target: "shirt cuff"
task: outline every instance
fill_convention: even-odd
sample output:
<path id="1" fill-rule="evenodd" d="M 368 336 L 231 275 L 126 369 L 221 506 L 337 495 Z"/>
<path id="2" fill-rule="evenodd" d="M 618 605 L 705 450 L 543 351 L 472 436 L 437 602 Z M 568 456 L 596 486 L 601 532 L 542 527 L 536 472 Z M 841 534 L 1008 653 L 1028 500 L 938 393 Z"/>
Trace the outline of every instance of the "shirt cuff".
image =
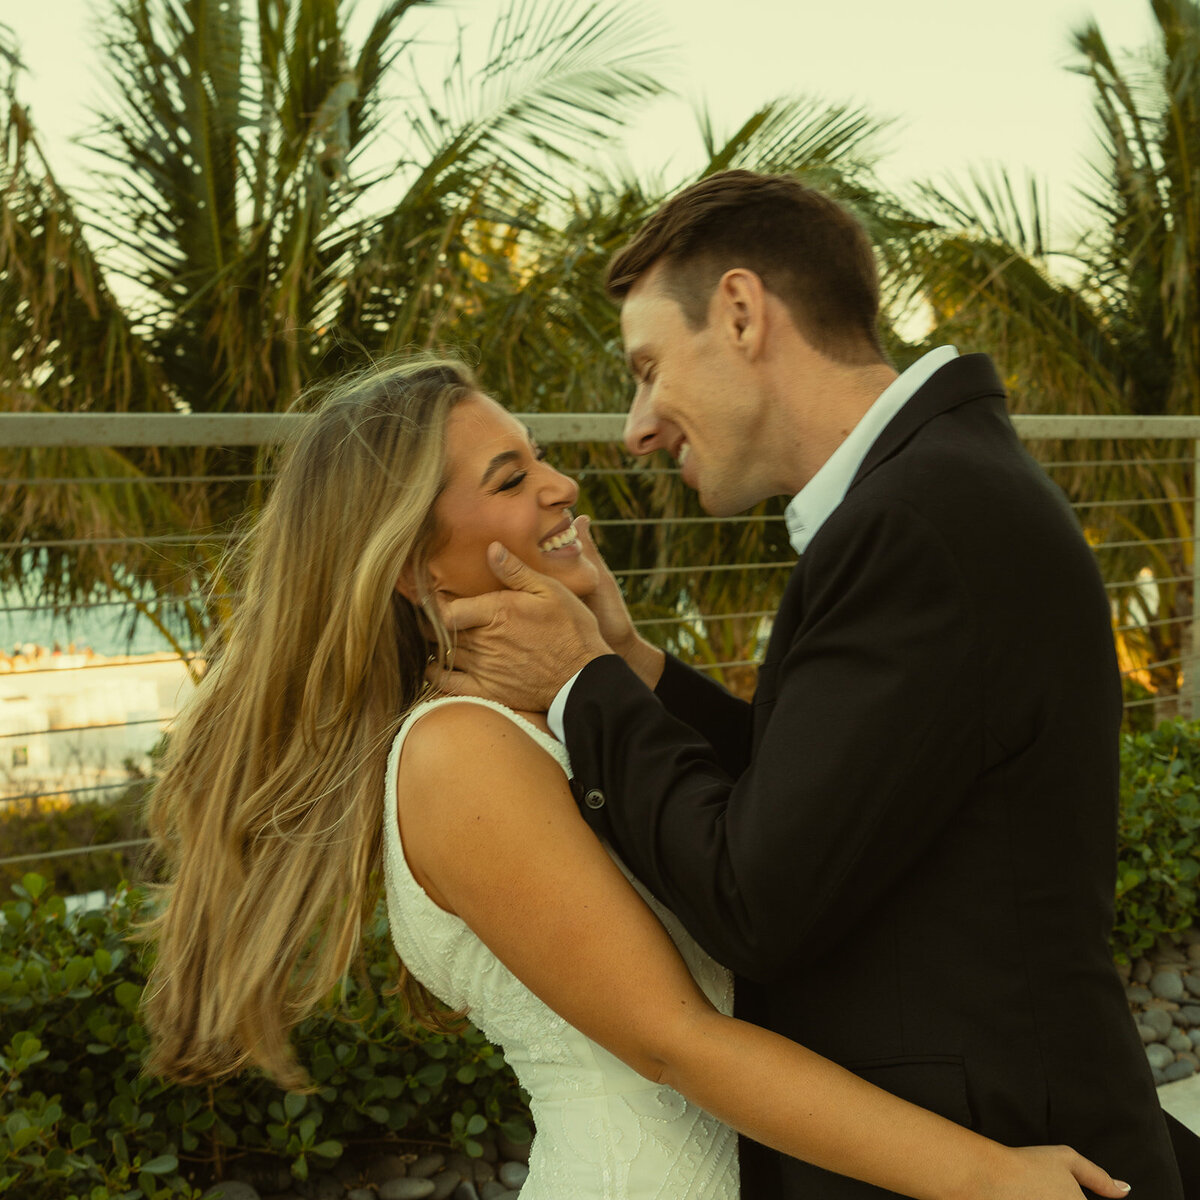
<path id="1" fill-rule="evenodd" d="M 547 722 L 551 731 L 560 743 L 565 744 L 565 708 L 571 689 L 581 673 L 582 669 L 574 674 L 559 690 L 551 704 L 547 713 Z"/>

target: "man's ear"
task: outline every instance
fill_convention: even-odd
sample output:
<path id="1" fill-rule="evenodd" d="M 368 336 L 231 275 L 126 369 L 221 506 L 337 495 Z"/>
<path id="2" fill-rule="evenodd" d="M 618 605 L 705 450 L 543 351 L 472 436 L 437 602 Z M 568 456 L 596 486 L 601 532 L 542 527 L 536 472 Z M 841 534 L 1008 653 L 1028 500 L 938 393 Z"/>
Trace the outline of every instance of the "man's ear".
<path id="1" fill-rule="evenodd" d="M 761 349 L 766 330 L 767 306 L 767 291 L 760 276 L 747 268 L 734 268 L 725 272 L 714 291 L 713 304 L 717 311 L 710 313 L 710 320 L 715 318 L 723 323 L 724 328 L 738 349 L 752 357 L 757 356 Z"/>

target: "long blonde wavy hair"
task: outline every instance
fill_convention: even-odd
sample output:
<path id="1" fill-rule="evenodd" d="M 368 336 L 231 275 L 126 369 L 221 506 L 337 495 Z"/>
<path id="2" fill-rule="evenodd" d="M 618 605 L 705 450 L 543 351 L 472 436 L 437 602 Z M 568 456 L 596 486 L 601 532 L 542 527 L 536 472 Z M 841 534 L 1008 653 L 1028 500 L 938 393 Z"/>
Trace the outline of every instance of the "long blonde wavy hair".
<path id="1" fill-rule="evenodd" d="M 208 670 L 170 735 L 164 769 L 150 799 L 147 823 L 167 868 L 153 916 L 140 932 L 158 950 L 142 1002 L 152 1044 L 146 1070 L 175 1080 L 199 1083 L 255 1064 L 287 1088 L 306 1084 L 288 1034 L 338 984 L 354 961 L 362 928 L 380 896 L 384 778 L 389 747 L 403 719 L 423 693 L 428 644 L 415 607 L 395 590 L 405 568 L 420 582 L 437 537 L 432 509 L 444 482 L 446 423 L 453 405 L 479 390 L 469 370 L 457 362 L 426 359 L 369 371 L 328 393 L 284 457 L 268 499 L 230 559 L 243 596 L 212 654 Z M 420 987 L 408 976 L 409 998 L 422 999 Z M 447 636 L 431 611 L 438 640 L 446 649 Z"/>

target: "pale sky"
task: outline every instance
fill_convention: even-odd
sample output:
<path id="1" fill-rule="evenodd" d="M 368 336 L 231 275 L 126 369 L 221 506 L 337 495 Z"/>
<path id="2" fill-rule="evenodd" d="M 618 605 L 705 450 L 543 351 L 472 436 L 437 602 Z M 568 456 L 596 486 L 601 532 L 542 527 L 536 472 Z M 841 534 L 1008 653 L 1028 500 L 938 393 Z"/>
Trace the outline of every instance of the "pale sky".
<path id="1" fill-rule="evenodd" d="M 1074 190 L 1086 179 L 1084 160 L 1092 145 L 1089 82 L 1069 71 L 1071 31 L 1095 17 L 1114 52 L 1142 48 L 1154 30 L 1149 0 L 1009 0 L 1004 4 L 972 0 L 635 0 L 660 26 L 663 43 L 673 46 L 671 82 L 686 99 L 650 104 L 629 138 L 629 157 L 637 167 L 664 169 L 668 183 L 683 179 L 700 161 L 699 140 L 688 101 L 706 100 L 721 131 L 732 131 L 765 100 L 800 93 L 863 107 L 876 116 L 897 119 L 881 145 L 880 175 L 893 187 L 915 178 L 964 179 L 968 170 L 1003 164 L 1020 180 L 1029 171 L 1048 183 L 1054 224 L 1064 232 L 1079 216 Z M 22 91 L 62 176 L 70 182 L 82 157 L 67 140 L 88 125 L 88 105 L 101 93 L 92 15 L 107 0 L 0 0 L 0 19 L 15 29 L 29 70 Z M 404 18 L 426 34 L 430 79 L 439 80 L 456 21 L 472 32 L 487 29 L 503 0 L 452 0 Z M 359 12 L 372 15 L 377 0 L 359 0 Z"/>

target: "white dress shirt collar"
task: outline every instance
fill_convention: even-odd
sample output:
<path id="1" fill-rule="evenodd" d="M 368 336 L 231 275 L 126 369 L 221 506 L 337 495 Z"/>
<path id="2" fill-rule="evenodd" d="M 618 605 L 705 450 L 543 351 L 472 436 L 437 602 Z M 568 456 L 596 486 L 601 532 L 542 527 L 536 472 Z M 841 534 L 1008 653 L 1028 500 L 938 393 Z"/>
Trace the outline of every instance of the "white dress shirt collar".
<path id="1" fill-rule="evenodd" d="M 812 539 L 844 498 L 860 466 L 879 436 L 904 405 L 937 370 L 959 355 L 954 346 L 943 346 L 927 353 L 905 370 L 881 393 L 850 433 L 813 477 L 788 504 L 784 514 L 791 544 L 797 555 L 803 555 Z"/>

